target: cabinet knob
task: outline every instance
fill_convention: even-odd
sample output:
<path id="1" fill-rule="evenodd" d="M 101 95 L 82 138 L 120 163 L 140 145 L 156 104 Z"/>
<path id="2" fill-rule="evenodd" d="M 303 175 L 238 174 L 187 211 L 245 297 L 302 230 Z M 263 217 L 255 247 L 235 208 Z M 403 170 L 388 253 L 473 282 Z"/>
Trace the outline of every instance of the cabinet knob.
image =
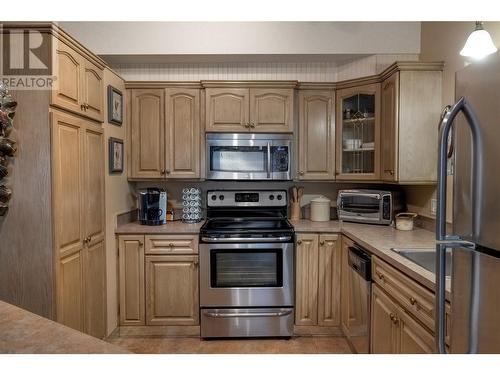
<path id="1" fill-rule="evenodd" d="M 250 127 L 253 128 L 255 128 L 255 124 L 252 122 L 251 124 L 250 122 Z"/>
<path id="2" fill-rule="evenodd" d="M 85 110 L 85 104 L 81 104 L 80 108 L 81 106 L 81 110 Z"/>
<path id="3" fill-rule="evenodd" d="M 171 171 L 167 169 L 165 172 L 166 174 L 170 174 L 171 172 Z"/>
<path id="4" fill-rule="evenodd" d="M 304 175 L 304 172 L 302 171 L 297 172 L 300 174 L 298 175 Z"/>
<path id="5" fill-rule="evenodd" d="M 169 246 L 170 247 L 174 247 L 174 244 L 173 243 L 169 243 L 168 247 Z"/>
<path id="6" fill-rule="evenodd" d="M 165 169 L 161 169 L 161 171 L 160 171 L 163 176 L 166 172 Z"/>
<path id="7" fill-rule="evenodd" d="M 389 175 L 394 175 L 394 171 L 392 170 L 384 170 L 384 172 L 391 174 Z"/>
<path id="8" fill-rule="evenodd" d="M 390 318 L 393 323 L 393 324 L 397 324 L 399 321 L 399 320 L 395 314 L 394 313 L 390 313 Z"/>
<path id="9" fill-rule="evenodd" d="M 297 240 L 297 244 L 300 245 L 302 244 L 302 240 Z"/>
<path id="10" fill-rule="evenodd" d="M 320 245 L 322 246 L 325 245 L 325 241 L 320 241 Z"/>
<path id="11" fill-rule="evenodd" d="M 144 245 L 142 241 L 139 241 L 139 246 L 142 247 Z"/>
<path id="12" fill-rule="evenodd" d="M 90 107 L 88 103 L 85 103 L 85 110 L 89 109 L 89 107 Z"/>
<path id="13" fill-rule="evenodd" d="M 381 280 L 385 280 L 383 279 L 385 278 L 383 274 L 377 271 L 376 272 L 377 277 Z"/>
<path id="14" fill-rule="evenodd" d="M 410 300 L 409 298 L 411 305 L 418 305 L 417 301 L 414 297 L 410 297 Z"/>

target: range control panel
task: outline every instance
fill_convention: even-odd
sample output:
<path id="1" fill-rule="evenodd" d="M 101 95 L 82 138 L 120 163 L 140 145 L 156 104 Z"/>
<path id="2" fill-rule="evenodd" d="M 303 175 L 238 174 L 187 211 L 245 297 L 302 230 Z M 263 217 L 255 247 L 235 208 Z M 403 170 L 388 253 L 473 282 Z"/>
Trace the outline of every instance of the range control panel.
<path id="1" fill-rule="evenodd" d="M 247 190 L 243 191 L 237 190 L 213 190 L 207 192 L 207 206 L 210 207 L 287 207 L 287 190 L 269 190 L 253 191 Z"/>

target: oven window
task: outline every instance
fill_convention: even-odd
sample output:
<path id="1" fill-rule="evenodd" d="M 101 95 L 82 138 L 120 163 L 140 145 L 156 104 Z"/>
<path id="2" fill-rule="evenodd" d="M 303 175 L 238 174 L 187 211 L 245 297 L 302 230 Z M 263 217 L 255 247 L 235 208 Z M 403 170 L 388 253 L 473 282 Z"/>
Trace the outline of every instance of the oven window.
<path id="1" fill-rule="evenodd" d="M 237 250 L 224 249 L 220 250 L 211 250 L 210 256 L 211 270 L 211 288 L 218 288 L 245 287 L 283 287 L 283 274 L 282 270 L 283 264 L 283 254 L 282 249 Z"/>
<path id="2" fill-rule="evenodd" d="M 358 195 L 354 196 L 343 196 L 341 200 L 341 209 L 342 209 L 348 212 L 364 214 L 362 213 L 378 213 L 380 209 L 380 202 L 379 198 L 375 197 Z"/>
<path id="3" fill-rule="evenodd" d="M 211 171 L 233 172 L 267 172 L 267 147 L 259 146 L 210 146 L 210 167 Z"/>

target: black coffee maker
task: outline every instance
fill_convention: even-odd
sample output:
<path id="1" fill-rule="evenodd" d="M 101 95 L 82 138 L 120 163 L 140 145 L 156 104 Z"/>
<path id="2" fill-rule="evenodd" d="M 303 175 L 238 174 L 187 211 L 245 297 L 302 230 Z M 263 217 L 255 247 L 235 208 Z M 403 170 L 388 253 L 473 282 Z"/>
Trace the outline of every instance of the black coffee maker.
<path id="1" fill-rule="evenodd" d="M 141 224 L 146 225 L 160 225 L 165 224 L 166 220 L 167 200 L 167 194 L 164 189 L 156 188 L 146 188 L 138 191 L 139 199 L 139 219 Z"/>

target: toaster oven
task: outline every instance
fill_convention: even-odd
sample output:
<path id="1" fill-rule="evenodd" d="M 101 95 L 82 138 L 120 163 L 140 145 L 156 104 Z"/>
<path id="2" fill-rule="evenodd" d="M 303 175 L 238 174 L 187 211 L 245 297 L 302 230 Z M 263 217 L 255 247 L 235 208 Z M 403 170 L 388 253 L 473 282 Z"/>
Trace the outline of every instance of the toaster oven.
<path id="1" fill-rule="evenodd" d="M 340 190 L 338 194 L 337 203 L 337 211 L 339 220 L 354 222 L 389 225 L 393 222 L 395 215 L 400 212 L 405 210 L 404 198 L 402 192 L 398 191 L 367 190 L 361 189 L 352 189 L 350 190 Z"/>

